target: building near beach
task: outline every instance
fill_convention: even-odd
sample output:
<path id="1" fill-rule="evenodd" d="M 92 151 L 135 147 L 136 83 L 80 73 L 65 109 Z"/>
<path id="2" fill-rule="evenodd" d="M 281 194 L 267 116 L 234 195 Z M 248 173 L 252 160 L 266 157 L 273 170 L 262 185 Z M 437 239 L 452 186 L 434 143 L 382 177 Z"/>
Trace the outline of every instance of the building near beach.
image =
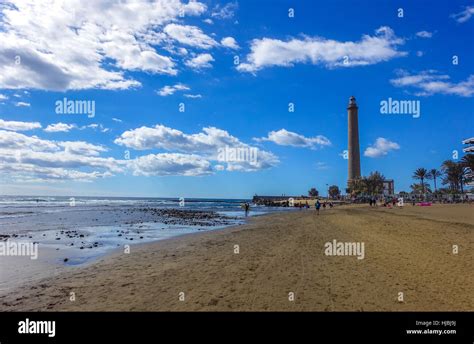
<path id="1" fill-rule="evenodd" d="M 474 137 L 471 137 L 471 138 L 463 140 L 462 143 L 469 146 L 463 149 L 463 152 L 470 153 L 474 153 Z"/>
<path id="2" fill-rule="evenodd" d="M 463 152 L 468 153 L 474 153 L 474 137 L 471 137 L 471 138 L 463 140 L 462 143 L 469 146 L 463 149 Z M 469 171 L 468 175 L 466 177 L 469 179 L 474 179 L 474 171 Z M 474 181 L 470 181 L 472 182 L 467 183 L 468 186 L 474 186 Z"/>
<path id="3" fill-rule="evenodd" d="M 383 195 L 386 196 L 393 196 L 395 193 L 394 184 L 394 180 L 392 179 L 388 179 L 383 181 Z"/>

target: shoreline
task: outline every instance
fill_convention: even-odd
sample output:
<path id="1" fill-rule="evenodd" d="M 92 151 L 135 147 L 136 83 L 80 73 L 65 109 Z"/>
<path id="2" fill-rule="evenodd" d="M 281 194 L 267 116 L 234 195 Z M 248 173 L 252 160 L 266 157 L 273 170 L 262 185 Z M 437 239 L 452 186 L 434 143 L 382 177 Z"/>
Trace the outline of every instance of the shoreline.
<path id="1" fill-rule="evenodd" d="M 472 274 L 474 221 L 471 214 L 473 206 L 445 205 L 428 209 L 420 207 L 400 209 L 372 209 L 366 206 L 346 206 L 324 211 L 318 217 L 314 210 L 276 213 L 251 218 L 248 223 L 219 230 L 194 233 L 133 247 L 129 255 L 116 252 L 90 265 L 66 272 L 0 297 L 2 309 L 8 311 L 40 310 L 67 311 L 343 311 L 474 311 L 472 296 L 474 281 Z M 360 260 L 353 256 L 332 257 L 324 255 L 324 244 L 335 239 L 344 242 L 361 241 L 365 243 L 365 258 Z M 450 248 L 454 242 L 460 246 L 460 254 L 453 255 Z M 404 302 L 397 300 L 398 292 L 404 292 Z M 289 292 L 295 293 L 295 301 L 288 301 Z M 72 291 L 76 298 L 74 302 L 68 300 Z M 235 254 L 235 245 L 239 245 L 239 253 Z M 185 301 L 179 300 L 182 292 Z"/>
<path id="2" fill-rule="evenodd" d="M 32 259 L 28 256 L 19 256 L 2 253 L 0 257 L 0 295 L 5 293 L 24 283 L 32 283 L 44 277 L 56 276 L 59 272 L 78 267 L 85 266 L 124 248 L 163 240 L 188 234 L 222 229 L 232 226 L 237 226 L 245 222 L 245 218 L 235 213 L 226 214 L 216 211 L 189 209 L 138 208 L 130 209 L 117 208 L 113 209 L 87 209 L 76 207 L 63 212 L 55 213 L 38 213 L 28 218 L 21 216 L 0 219 L 0 241 L 5 247 L 23 244 L 36 251 L 37 259 Z"/>

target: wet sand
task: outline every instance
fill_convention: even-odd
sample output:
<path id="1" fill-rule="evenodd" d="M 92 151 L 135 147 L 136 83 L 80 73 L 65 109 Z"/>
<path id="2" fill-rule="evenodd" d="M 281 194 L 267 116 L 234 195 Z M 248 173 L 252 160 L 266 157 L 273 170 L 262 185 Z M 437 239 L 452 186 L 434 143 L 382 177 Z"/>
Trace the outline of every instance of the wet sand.
<path id="1" fill-rule="evenodd" d="M 266 311 L 451 311 L 474 310 L 474 205 L 435 205 L 431 207 L 406 206 L 402 209 L 371 208 L 364 206 L 345 206 L 322 210 L 320 216 L 316 216 L 314 209 L 267 215 L 254 218 L 246 225 L 208 232 L 187 235 L 158 242 L 134 246 L 129 254 L 119 251 L 93 264 L 67 272 L 59 273 L 56 277 L 25 285 L 12 293 L 0 297 L 1 310 L 128 311 Z M 342 242 L 364 242 L 366 256 L 362 260 L 354 256 L 326 256 L 324 244 L 335 240 Z M 459 254 L 453 254 L 453 245 L 459 245 Z M 71 301 L 71 292 L 75 294 L 75 301 Z M 403 292 L 403 302 L 398 300 Z"/>

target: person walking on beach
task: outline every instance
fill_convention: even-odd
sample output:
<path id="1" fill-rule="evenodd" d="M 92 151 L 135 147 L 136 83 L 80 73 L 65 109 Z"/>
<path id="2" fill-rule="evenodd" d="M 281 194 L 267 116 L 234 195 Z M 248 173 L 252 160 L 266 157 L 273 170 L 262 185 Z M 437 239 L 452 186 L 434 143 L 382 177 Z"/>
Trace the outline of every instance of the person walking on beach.
<path id="1" fill-rule="evenodd" d="M 321 206 L 321 204 L 318 199 L 315 204 L 316 212 L 317 210 L 317 215 L 319 215 L 320 208 Z"/>

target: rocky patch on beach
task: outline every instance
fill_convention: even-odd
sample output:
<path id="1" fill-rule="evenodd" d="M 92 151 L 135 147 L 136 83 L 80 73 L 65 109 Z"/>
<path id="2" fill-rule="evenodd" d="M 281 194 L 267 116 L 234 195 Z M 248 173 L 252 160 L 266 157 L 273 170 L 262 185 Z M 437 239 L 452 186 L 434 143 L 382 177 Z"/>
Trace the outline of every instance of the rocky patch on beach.
<path id="1" fill-rule="evenodd" d="M 237 218 L 221 215 L 215 212 L 211 211 L 171 209 L 149 208 L 137 208 L 135 209 L 127 210 L 126 213 L 143 213 L 147 218 L 151 216 L 153 218 L 153 222 L 158 222 L 170 225 L 199 226 L 221 226 L 233 224 Z M 128 224 L 146 222 L 141 219 L 126 223 Z"/>
<path id="2" fill-rule="evenodd" d="M 111 212 L 100 212 L 90 213 L 87 219 L 88 225 L 82 225 L 78 228 L 94 227 L 97 226 L 116 226 L 115 235 L 118 238 L 129 241 L 145 239 L 145 232 L 151 228 L 156 227 L 162 230 L 166 230 L 171 227 L 194 227 L 198 230 L 209 227 L 226 226 L 238 223 L 238 218 L 219 214 L 213 211 L 181 209 L 167 209 L 147 207 L 139 207 L 133 208 L 117 209 Z M 89 237 L 90 233 L 86 230 L 75 229 L 65 223 L 68 219 L 63 212 L 63 217 L 56 218 L 59 223 L 51 223 L 51 227 L 45 231 L 37 232 L 30 232 L 4 233 L 0 234 L 0 241 L 5 241 L 9 239 L 16 239 L 20 240 L 31 239 L 43 242 L 62 244 L 80 249 L 91 249 L 101 246 L 100 242 L 91 242 Z"/>

